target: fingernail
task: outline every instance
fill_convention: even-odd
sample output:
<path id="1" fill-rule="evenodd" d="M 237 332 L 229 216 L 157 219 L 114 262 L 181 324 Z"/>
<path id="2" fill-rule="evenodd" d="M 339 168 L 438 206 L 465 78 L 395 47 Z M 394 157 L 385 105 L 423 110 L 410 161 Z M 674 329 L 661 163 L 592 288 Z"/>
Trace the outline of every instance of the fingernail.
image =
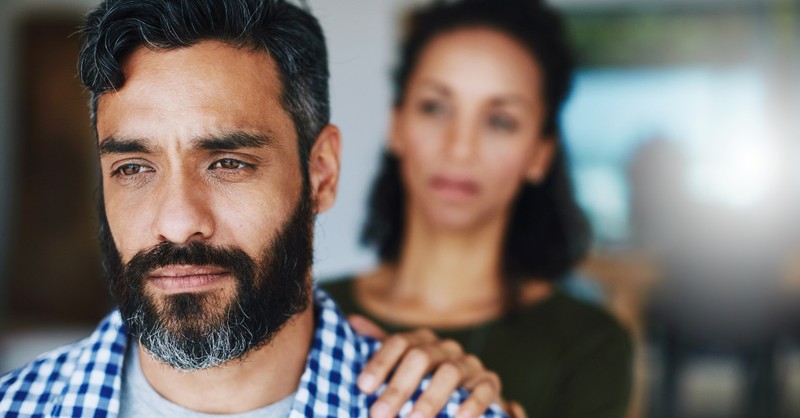
<path id="1" fill-rule="evenodd" d="M 472 418 L 473 416 L 472 411 L 468 410 L 464 411 L 460 411 L 456 414 L 456 418 Z"/>
<path id="2" fill-rule="evenodd" d="M 421 412 L 417 411 L 415 411 L 411 413 L 408 418 L 424 418 L 424 416 Z"/>
<path id="3" fill-rule="evenodd" d="M 358 380 L 359 387 L 363 390 L 373 390 L 375 385 L 375 376 L 371 374 L 367 373 L 361 375 Z"/>
<path id="4" fill-rule="evenodd" d="M 389 411 L 390 406 L 386 402 L 380 401 L 373 406 L 374 410 L 372 416 L 376 418 L 384 418 L 388 417 Z"/>

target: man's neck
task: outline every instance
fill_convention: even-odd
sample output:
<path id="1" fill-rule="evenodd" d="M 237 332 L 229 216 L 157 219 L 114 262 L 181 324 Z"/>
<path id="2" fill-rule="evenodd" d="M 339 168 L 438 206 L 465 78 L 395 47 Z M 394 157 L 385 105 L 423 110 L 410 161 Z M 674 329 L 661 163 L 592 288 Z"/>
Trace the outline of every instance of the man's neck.
<path id="1" fill-rule="evenodd" d="M 297 389 L 306 364 L 307 358 L 314 332 L 314 307 L 310 303 L 307 309 L 290 320 L 268 345 L 247 354 L 245 358 L 233 360 L 220 366 L 198 371 L 187 372 L 175 369 L 160 362 L 149 355 L 137 344 L 137 349 L 143 373 L 149 383 L 161 396 L 178 405 L 201 413 L 226 414 L 243 413 L 274 403 L 288 396 Z"/>

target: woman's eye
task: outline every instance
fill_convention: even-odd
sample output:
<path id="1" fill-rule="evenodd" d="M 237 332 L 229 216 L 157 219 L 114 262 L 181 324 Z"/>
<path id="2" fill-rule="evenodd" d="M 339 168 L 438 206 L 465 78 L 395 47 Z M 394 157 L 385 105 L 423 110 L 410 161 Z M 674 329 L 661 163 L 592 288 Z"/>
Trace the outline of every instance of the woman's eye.
<path id="1" fill-rule="evenodd" d="M 235 159 L 226 158 L 218 161 L 212 164 L 211 169 L 217 169 L 234 170 L 243 168 L 247 167 L 247 164 Z"/>
<path id="2" fill-rule="evenodd" d="M 445 106 L 441 103 L 437 101 L 433 100 L 426 100 L 421 102 L 419 107 L 421 112 L 428 115 L 438 115 L 444 113 L 446 110 Z"/>
<path id="3" fill-rule="evenodd" d="M 506 132 L 511 132 L 515 131 L 517 127 L 517 123 L 512 119 L 508 117 L 499 115 L 494 115 L 489 118 L 489 124 L 492 129 L 499 130 Z"/>

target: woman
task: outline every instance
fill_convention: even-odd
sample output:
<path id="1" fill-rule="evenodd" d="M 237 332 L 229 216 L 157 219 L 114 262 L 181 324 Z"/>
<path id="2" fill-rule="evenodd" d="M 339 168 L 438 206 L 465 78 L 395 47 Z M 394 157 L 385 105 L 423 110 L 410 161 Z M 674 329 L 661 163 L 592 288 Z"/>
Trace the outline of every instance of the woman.
<path id="1" fill-rule="evenodd" d="M 430 327 L 439 337 L 455 340 L 501 377 L 503 398 L 517 400 L 531 417 L 622 417 L 626 412 L 631 382 L 631 342 L 626 332 L 606 313 L 559 292 L 553 282 L 566 275 L 585 254 L 589 243 L 588 224 L 574 201 L 563 152 L 559 148 L 559 113 L 570 87 L 573 66 L 557 16 L 539 1 L 507 0 L 466 0 L 436 3 L 413 13 L 395 76 L 395 102 L 388 151 L 372 193 L 369 217 L 363 235 L 364 242 L 377 248 L 381 263 L 375 271 L 324 285 L 346 313 L 366 316 L 391 333 Z"/>

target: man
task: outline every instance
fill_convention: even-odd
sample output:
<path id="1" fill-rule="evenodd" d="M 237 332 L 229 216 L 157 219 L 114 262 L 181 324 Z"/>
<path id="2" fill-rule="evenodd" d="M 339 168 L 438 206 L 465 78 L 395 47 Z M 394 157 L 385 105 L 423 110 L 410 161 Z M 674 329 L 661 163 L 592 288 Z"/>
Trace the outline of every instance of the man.
<path id="1" fill-rule="evenodd" d="M 0 410 L 7 416 L 117 416 L 126 417 L 231 415 L 238 417 L 265 416 L 365 416 L 379 395 L 359 392 L 355 381 L 379 343 L 356 335 L 327 296 L 310 285 L 313 216 L 334 203 L 339 171 L 340 134 L 329 122 L 326 51 L 321 27 L 309 13 L 282 0 L 107 0 L 88 16 L 79 66 L 80 78 L 92 94 L 91 117 L 97 137 L 102 177 L 101 242 L 111 289 L 119 305 L 89 338 L 44 355 L 23 368 L 0 378 Z M 466 394 L 453 392 L 441 414 L 453 415 Z M 419 388 L 400 412 L 411 413 Z M 493 405 L 487 415 L 500 414 Z"/>

